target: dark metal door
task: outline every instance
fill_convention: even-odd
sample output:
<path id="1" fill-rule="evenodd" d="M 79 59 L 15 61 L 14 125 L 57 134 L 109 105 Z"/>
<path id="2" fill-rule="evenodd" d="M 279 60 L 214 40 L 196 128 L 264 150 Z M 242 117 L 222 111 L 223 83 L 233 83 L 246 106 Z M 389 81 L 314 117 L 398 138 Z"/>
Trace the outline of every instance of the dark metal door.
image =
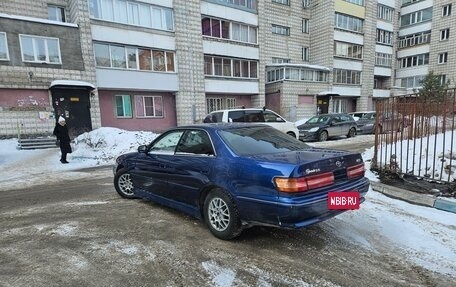
<path id="1" fill-rule="evenodd" d="M 74 88 L 55 88 L 51 89 L 53 106 L 55 113 L 56 121 L 61 114 L 65 117 L 69 131 L 70 137 L 74 138 L 81 134 L 92 130 L 90 110 L 90 92 L 88 89 Z"/>

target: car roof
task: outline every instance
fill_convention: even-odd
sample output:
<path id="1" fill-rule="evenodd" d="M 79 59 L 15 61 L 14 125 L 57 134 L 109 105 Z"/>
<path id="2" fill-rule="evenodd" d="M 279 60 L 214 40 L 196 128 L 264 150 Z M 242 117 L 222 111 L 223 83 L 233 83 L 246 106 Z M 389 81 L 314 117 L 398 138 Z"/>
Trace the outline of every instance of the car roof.
<path id="1" fill-rule="evenodd" d="M 225 130 L 233 128 L 248 127 L 270 127 L 269 125 L 262 123 L 237 122 L 233 122 L 227 123 L 222 122 L 218 123 L 205 123 L 189 125 L 179 126 L 171 129 L 193 129 L 198 128 L 208 130 Z"/>
<path id="2" fill-rule="evenodd" d="M 218 112 L 233 111 L 261 111 L 259 110 L 264 111 L 273 111 L 269 109 L 257 108 L 235 108 L 233 109 L 227 109 L 212 111 L 211 114 L 214 113 Z"/>
<path id="3" fill-rule="evenodd" d="M 347 113 L 328 113 L 326 114 L 320 114 L 315 116 L 315 117 L 322 116 L 335 116 L 346 115 L 350 115 Z"/>

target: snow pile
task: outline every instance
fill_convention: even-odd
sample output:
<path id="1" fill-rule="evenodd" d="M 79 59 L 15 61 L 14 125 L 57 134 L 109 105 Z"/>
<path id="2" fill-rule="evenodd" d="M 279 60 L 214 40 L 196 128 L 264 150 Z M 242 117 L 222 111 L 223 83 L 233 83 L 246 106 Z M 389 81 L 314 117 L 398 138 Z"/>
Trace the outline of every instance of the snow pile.
<path id="1" fill-rule="evenodd" d="M 97 160 L 98 165 L 114 163 L 115 158 L 122 154 L 134 151 L 136 151 L 138 146 L 148 144 L 159 135 L 152 132 L 143 132 L 145 131 L 134 132 L 113 128 L 105 127 L 81 134 L 74 141 L 74 151 L 72 155 L 72 159 L 92 159 Z"/>

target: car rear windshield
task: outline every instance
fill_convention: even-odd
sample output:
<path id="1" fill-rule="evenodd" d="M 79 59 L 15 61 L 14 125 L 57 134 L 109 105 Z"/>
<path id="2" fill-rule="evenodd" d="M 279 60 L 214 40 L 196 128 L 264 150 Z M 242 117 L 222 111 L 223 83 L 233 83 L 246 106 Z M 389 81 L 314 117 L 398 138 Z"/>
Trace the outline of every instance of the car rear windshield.
<path id="1" fill-rule="evenodd" d="M 271 127 L 260 127 L 244 127 L 221 130 L 219 133 L 222 138 L 229 147 L 238 155 L 254 155 L 280 153 L 291 151 L 297 151 L 309 148 L 309 146 L 293 137 Z"/>

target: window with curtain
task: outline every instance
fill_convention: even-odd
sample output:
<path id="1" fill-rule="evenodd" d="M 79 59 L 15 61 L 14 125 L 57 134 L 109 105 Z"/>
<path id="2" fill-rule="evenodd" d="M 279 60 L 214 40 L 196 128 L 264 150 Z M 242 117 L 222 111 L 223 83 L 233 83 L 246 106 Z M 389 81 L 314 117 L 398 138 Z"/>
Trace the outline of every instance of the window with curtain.
<path id="1" fill-rule="evenodd" d="M 116 116 L 119 118 L 130 118 L 132 117 L 131 100 L 130 95 L 117 95 L 115 96 L 116 110 Z"/>

